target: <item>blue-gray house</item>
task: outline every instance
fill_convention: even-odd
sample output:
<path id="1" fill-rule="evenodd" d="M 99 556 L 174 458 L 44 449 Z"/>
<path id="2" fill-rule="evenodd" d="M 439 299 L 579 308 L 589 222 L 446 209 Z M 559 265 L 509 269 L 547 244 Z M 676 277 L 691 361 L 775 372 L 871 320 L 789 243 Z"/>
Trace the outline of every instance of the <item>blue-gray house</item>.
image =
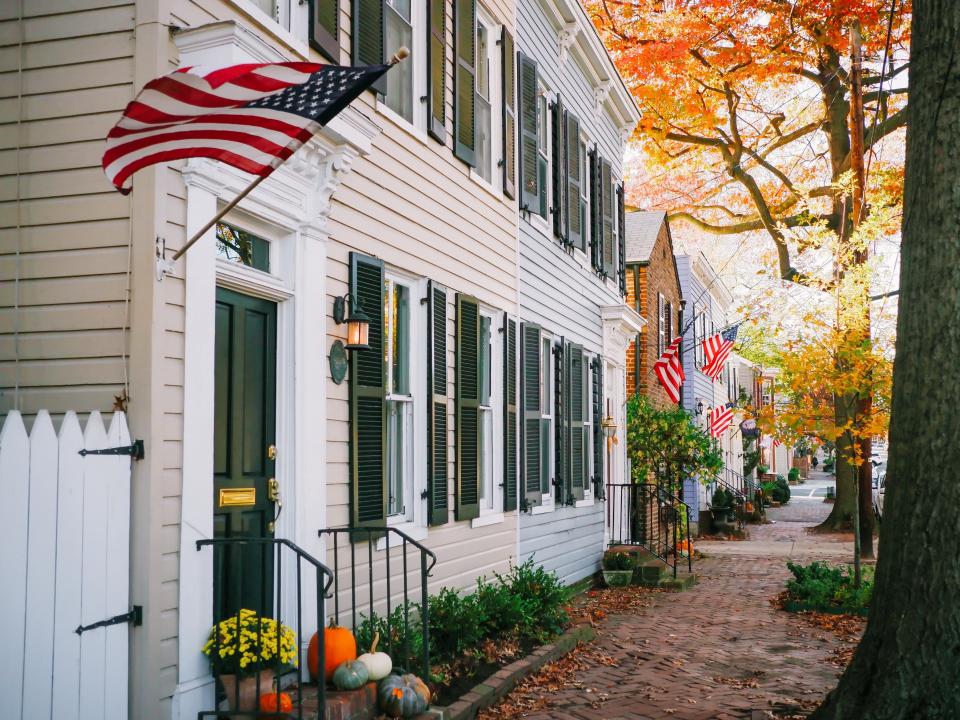
<path id="1" fill-rule="evenodd" d="M 519 0 L 517 11 L 517 98 L 521 360 L 521 505 L 519 551 L 521 560 L 531 557 L 570 584 L 597 571 L 604 544 L 603 485 L 624 479 L 626 465 L 624 419 L 626 347 L 644 322 L 625 302 L 622 161 L 625 142 L 639 119 L 638 111 L 580 3 L 573 0 Z"/>

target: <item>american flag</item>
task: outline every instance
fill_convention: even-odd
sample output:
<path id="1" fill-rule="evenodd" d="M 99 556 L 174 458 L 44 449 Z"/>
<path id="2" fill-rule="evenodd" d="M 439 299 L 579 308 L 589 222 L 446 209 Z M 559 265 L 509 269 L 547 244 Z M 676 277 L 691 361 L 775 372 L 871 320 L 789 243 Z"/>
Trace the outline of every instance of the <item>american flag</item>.
<path id="1" fill-rule="evenodd" d="M 682 341 L 682 337 L 678 337 L 672 341 L 654 365 L 655 374 L 672 402 L 678 403 L 680 398 L 680 389 L 685 379 L 680 353 Z"/>
<path id="2" fill-rule="evenodd" d="M 708 428 L 711 436 L 718 438 L 732 425 L 734 403 L 726 403 L 728 404 L 716 407 L 711 410 L 708 416 Z"/>
<path id="3" fill-rule="evenodd" d="M 739 323 L 725 331 L 708 338 L 702 342 L 704 357 L 704 364 L 701 371 L 713 380 L 717 380 L 722 372 L 727 359 L 733 348 L 737 335 Z"/>
<path id="4" fill-rule="evenodd" d="M 187 67 L 149 82 L 126 108 L 119 122 L 108 133 L 102 165 L 108 178 L 122 194 L 131 192 L 131 175 L 141 168 L 157 163 L 193 157 L 213 158 L 263 178 L 275 169 L 389 69 L 390 65 L 351 67 L 302 62 L 243 64 L 220 68 Z"/>

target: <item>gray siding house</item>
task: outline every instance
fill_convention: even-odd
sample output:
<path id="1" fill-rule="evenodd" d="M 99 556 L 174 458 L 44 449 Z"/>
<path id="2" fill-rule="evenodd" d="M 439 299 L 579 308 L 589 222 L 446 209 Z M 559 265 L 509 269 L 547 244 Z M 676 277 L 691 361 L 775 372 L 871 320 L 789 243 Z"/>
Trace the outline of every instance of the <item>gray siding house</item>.
<path id="1" fill-rule="evenodd" d="M 715 382 L 702 372 L 704 361 L 701 344 L 704 339 L 727 328 L 732 297 L 702 252 L 695 255 L 677 255 L 676 260 L 683 296 L 686 300 L 683 327 L 685 340 L 683 346 L 683 358 L 686 381 L 683 387 L 681 402 L 700 427 L 706 430 L 708 413 L 712 407 L 728 402 L 726 382 Z M 707 512 L 707 491 L 697 479 L 688 479 L 684 484 L 683 500 L 692 508 L 692 517 L 697 518 L 701 512 Z M 734 431 L 732 427 L 719 440 L 726 461 L 730 458 L 731 437 Z"/>
<path id="2" fill-rule="evenodd" d="M 624 301 L 622 157 L 625 142 L 638 120 L 638 112 L 580 3 L 565 0 L 519 0 L 517 14 L 519 242 L 521 341 L 521 445 L 522 475 L 519 553 L 521 560 L 532 558 L 571 584 L 597 571 L 604 544 L 604 484 L 624 482 L 626 462 L 623 409 L 625 397 L 625 356 L 627 344 L 639 331 L 644 321 Z M 607 439 L 601 426 L 605 423 L 614 437 Z"/>

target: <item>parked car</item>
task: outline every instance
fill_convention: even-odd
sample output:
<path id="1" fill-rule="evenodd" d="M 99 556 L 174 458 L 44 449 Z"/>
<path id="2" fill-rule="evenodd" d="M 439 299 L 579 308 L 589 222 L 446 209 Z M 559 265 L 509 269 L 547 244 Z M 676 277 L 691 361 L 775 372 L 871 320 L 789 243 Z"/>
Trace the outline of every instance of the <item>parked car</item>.
<path id="1" fill-rule="evenodd" d="M 883 506 L 885 489 L 886 467 L 885 463 L 880 467 L 874 467 L 872 499 L 874 511 L 878 519 L 882 519 Z"/>

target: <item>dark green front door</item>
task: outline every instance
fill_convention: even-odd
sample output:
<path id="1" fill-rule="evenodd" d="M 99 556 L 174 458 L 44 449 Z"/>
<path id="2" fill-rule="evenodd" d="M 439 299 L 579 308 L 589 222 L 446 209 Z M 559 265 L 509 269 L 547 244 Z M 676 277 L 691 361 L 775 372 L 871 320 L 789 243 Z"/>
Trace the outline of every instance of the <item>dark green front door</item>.
<path id="1" fill-rule="evenodd" d="M 276 329 L 277 307 L 275 303 L 219 288 L 216 300 L 214 458 L 214 537 L 219 538 L 272 538 L 276 504 L 271 499 L 270 486 L 275 476 L 276 380 Z M 215 611 L 219 618 L 235 613 L 240 606 L 271 616 L 273 548 L 265 543 L 219 547 L 215 554 Z"/>

